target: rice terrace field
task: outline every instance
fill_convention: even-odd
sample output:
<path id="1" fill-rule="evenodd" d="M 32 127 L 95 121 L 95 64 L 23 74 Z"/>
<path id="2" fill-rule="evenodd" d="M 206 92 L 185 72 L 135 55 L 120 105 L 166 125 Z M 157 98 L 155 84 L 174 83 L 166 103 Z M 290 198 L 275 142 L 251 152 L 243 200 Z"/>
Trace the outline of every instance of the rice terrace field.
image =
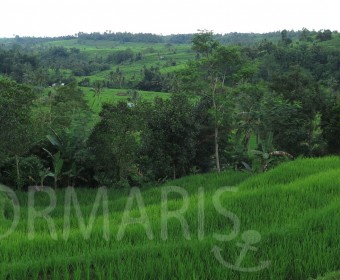
<path id="1" fill-rule="evenodd" d="M 282 165 L 268 172 L 256 175 L 230 171 L 185 177 L 157 187 L 122 189 L 67 189 L 59 190 L 45 189 L 41 191 L 17 192 L 13 193 L 2 187 L 1 201 L 0 279 L 253 279 L 340 279 L 340 233 L 340 157 L 327 157 L 322 159 L 299 159 Z M 8 231 L 15 220 L 19 221 L 12 232 Z"/>

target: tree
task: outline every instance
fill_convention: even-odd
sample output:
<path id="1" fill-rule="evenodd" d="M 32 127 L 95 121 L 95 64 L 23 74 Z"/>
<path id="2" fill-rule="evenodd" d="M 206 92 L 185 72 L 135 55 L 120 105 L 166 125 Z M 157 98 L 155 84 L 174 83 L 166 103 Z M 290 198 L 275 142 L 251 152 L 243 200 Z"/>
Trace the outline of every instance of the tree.
<path id="1" fill-rule="evenodd" d="M 235 137 L 234 144 L 235 154 L 234 163 L 237 168 L 241 163 L 248 160 L 249 156 L 255 154 L 250 150 L 258 150 L 254 153 L 263 161 L 262 167 L 266 161 L 274 159 L 268 153 L 273 152 L 275 148 L 286 149 L 285 143 L 296 140 L 295 136 L 300 138 L 299 129 L 294 122 L 301 107 L 298 103 L 288 101 L 283 96 L 271 91 L 264 82 L 257 84 L 242 83 L 233 89 L 235 108 L 233 118 Z"/>
<path id="2" fill-rule="evenodd" d="M 211 101 L 211 113 L 213 117 L 214 137 L 214 144 L 216 169 L 219 173 L 221 169 L 220 160 L 220 128 L 226 124 L 230 112 L 229 110 L 231 105 L 226 86 L 228 82 L 230 86 L 233 82 L 234 74 L 240 69 L 242 62 L 240 53 L 237 48 L 220 46 L 213 38 L 211 32 L 204 31 L 197 34 L 193 37 L 193 48 L 198 54 L 204 57 L 189 64 L 187 68 L 179 74 L 180 83 L 182 86 L 178 91 L 184 91 L 202 97 L 208 97 Z"/>
<path id="3" fill-rule="evenodd" d="M 51 102 L 50 108 L 51 120 L 50 127 L 57 132 L 62 130 L 67 127 L 70 127 L 73 122 L 79 120 L 88 120 L 90 117 L 90 109 L 84 97 L 84 93 L 78 88 L 76 83 L 70 83 L 70 84 L 63 86 L 58 87 L 55 93 L 52 93 L 50 102 Z"/>
<path id="4" fill-rule="evenodd" d="M 340 125 L 339 127 L 340 119 L 340 103 L 336 103 L 338 104 L 333 105 L 327 115 L 323 116 L 323 121 L 324 135 L 327 143 L 328 149 L 329 152 L 333 154 L 340 154 Z"/>
<path id="5" fill-rule="evenodd" d="M 295 158 L 290 154 L 284 151 L 280 151 L 274 150 L 273 143 L 273 134 L 269 132 L 266 139 L 259 142 L 260 149 L 256 150 L 252 150 L 250 151 L 253 157 L 254 157 L 252 171 L 256 171 L 263 172 L 268 171 L 271 166 L 278 162 L 278 159 L 283 160 L 288 159 L 286 158 L 293 159 Z M 249 170 L 249 168 L 246 163 L 243 162 L 244 166 Z"/>
<path id="6" fill-rule="evenodd" d="M 111 87 L 112 87 L 112 86 L 114 82 L 115 77 L 115 73 L 112 71 L 110 71 L 107 77 L 108 81 L 108 85 L 106 86 Z"/>
<path id="7" fill-rule="evenodd" d="M 45 149 L 44 149 L 52 159 L 52 163 L 53 171 L 46 174 L 46 176 L 51 177 L 54 179 L 54 189 L 57 189 L 58 185 L 58 181 L 61 179 L 63 166 L 64 162 L 59 151 L 57 153 L 53 155 L 52 153 Z"/>
<path id="8" fill-rule="evenodd" d="M 133 105 L 134 106 L 138 105 L 138 104 L 141 100 L 141 96 L 137 90 L 133 89 L 130 89 L 127 91 L 128 97 L 129 95 L 128 99 Z"/>
<path id="9" fill-rule="evenodd" d="M 0 167 L 2 162 L 11 159 L 15 160 L 16 182 L 18 188 L 22 187 L 23 183 L 20 168 L 20 160 L 29 150 L 36 141 L 35 135 L 32 123 L 32 114 L 31 110 L 33 106 L 33 103 L 36 97 L 34 92 L 29 87 L 18 84 L 15 82 L 8 79 L 0 78 L 0 159 Z"/>
<path id="10" fill-rule="evenodd" d="M 52 130 L 52 134 L 46 135 L 50 145 L 46 145 L 50 150 L 44 149 L 49 155 L 52 164 L 51 165 L 54 170 L 52 178 L 53 177 L 58 180 L 62 181 L 61 179 L 66 178 L 63 181 L 66 186 L 74 186 L 77 182 L 83 181 L 89 181 L 90 179 L 86 173 L 89 169 L 89 161 L 91 161 L 91 156 L 87 145 L 87 141 L 90 131 L 90 130 L 86 128 L 86 120 L 74 122 L 68 127 L 59 132 Z"/>
<path id="11" fill-rule="evenodd" d="M 211 31 L 203 30 L 199 30 L 199 33 L 195 34 L 192 39 L 192 45 L 193 43 L 192 49 L 197 52 L 197 53 L 202 55 L 206 58 L 208 58 L 218 46 L 219 44 L 218 42 L 213 39 L 213 32 Z"/>
<path id="12" fill-rule="evenodd" d="M 129 61 L 133 59 L 134 55 L 133 51 L 129 48 L 125 49 L 127 50 L 123 50 L 117 51 L 113 53 L 108 55 L 107 60 L 109 62 L 113 62 L 116 64 L 121 64 L 124 62 Z"/>
<path id="13" fill-rule="evenodd" d="M 326 94 L 321 92 L 319 86 L 313 78 L 310 72 L 300 67 L 290 67 L 289 70 L 281 74 L 276 74 L 270 86 L 272 90 L 281 95 L 284 100 L 291 104 L 299 104 L 299 108 L 297 108 L 290 114 L 286 118 L 286 124 L 281 121 L 281 129 L 276 128 L 277 133 L 273 135 L 277 145 L 278 144 L 279 148 L 284 150 L 293 154 L 301 154 L 312 155 L 315 138 L 315 122 L 318 114 L 323 110 L 326 105 Z"/>
<path id="14" fill-rule="evenodd" d="M 103 82 L 99 80 L 96 80 L 93 84 L 92 90 L 94 93 L 94 100 L 92 104 L 92 106 L 93 106 L 96 99 L 97 99 L 98 106 L 98 110 L 100 111 L 101 105 L 101 95 L 103 88 Z"/>
<path id="15" fill-rule="evenodd" d="M 155 91 L 159 92 L 162 91 L 163 87 L 163 78 L 160 72 L 158 67 L 154 67 L 146 68 L 148 67 L 143 67 L 142 72 L 143 76 L 142 80 L 138 83 L 137 88 L 137 89 L 147 91 Z"/>
<path id="16" fill-rule="evenodd" d="M 143 165 L 143 169 L 145 173 L 152 169 L 155 179 L 167 178 L 171 178 L 175 179 L 188 174 L 193 165 L 196 151 L 197 127 L 193 112 L 193 106 L 185 95 L 174 94 L 169 100 L 164 100 L 157 98 L 152 105 L 145 108 L 146 112 L 144 115 L 145 128 L 141 131 L 141 153 L 146 159 Z"/>
<path id="17" fill-rule="evenodd" d="M 90 110 L 84 98 L 84 93 L 78 88 L 76 83 L 72 83 L 67 85 L 53 88 L 46 100 L 42 100 L 40 104 L 40 108 L 37 108 L 35 114 L 35 124 L 39 132 L 40 142 L 33 147 L 32 151 L 44 161 L 46 168 L 41 170 L 41 179 L 48 175 L 56 180 L 53 184 L 63 186 L 76 185 L 74 184 L 89 179 L 91 172 L 89 166 L 89 153 L 86 146 L 86 141 L 89 134 L 92 117 Z M 47 172 L 48 167 L 51 171 Z M 49 108 L 48 112 L 45 107 Z M 62 165 L 58 164 L 62 161 Z"/>
<path id="18" fill-rule="evenodd" d="M 211 105 L 211 101 L 208 97 L 203 97 L 194 105 L 193 112 L 193 117 L 195 121 L 195 125 L 197 126 L 197 134 L 195 142 L 195 156 L 193 162 L 194 168 L 201 172 L 206 172 L 210 171 L 212 166 L 211 159 L 214 152 L 214 120 L 212 114 L 210 113 Z M 228 136 L 226 135 L 222 135 L 221 138 L 224 139 Z M 220 147 L 223 151 L 225 145 L 220 145 Z M 224 144 L 227 142 L 225 141 L 220 144 Z"/>
<path id="19" fill-rule="evenodd" d="M 281 36 L 281 41 L 283 44 L 284 45 L 288 45 L 292 43 L 292 41 L 289 37 L 288 39 L 288 32 L 285 28 L 283 31 L 282 29 Z"/>
<path id="20" fill-rule="evenodd" d="M 310 34 L 311 33 L 307 28 L 303 28 L 300 35 L 299 36 L 299 40 L 302 41 L 310 41 L 312 40 Z"/>
<path id="21" fill-rule="evenodd" d="M 117 67 L 115 72 L 114 75 L 114 80 L 117 87 L 122 88 L 125 82 L 125 78 L 124 73 L 119 69 L 121 68 Z"/>
<path id="22" fill-rule="evenodd" d="M 131 175 L 132 176 L 135 171 L 135 161 L 137 146 L 136 119 L 134 109 L 127 106 L 126 102 L 120 102 L 116 105 L 110 104 L 104 104 L 100 115 L 101 119 L 99 123 L 96 124 L 89 138 L 88 144 L 90 150 L 94 157 L 93 164 L 95 170 L 97 181 L 102 184 L 112 184 L 127 181 Z"/>
<path id="23" fill-rule="evenodd" d="M 316 39 L 321 40 L 319 41 L 324 41 L 331 40 L 332 38 L 332 33 L 331 31 L 327 29 L 328 30 L 325 30 L 321 31 L 323 30 L 318 31 L 317 36 L 316 34 Z"/>

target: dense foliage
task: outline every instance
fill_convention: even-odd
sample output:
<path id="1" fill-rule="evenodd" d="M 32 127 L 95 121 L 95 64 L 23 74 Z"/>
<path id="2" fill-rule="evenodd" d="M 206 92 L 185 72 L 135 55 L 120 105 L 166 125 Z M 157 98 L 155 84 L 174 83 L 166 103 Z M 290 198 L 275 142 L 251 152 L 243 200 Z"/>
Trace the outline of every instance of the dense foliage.
<path id="1" fill-rule="evenodd" d="M 220 35 L 205 31 L 190 35 L 161 36 L 149 34 L 109 33 L 80 34 L 62 39 L 63 45 L 56 42 L 58 38 L 35 41 L 31 38 L 14 38 L 15 44 L 3 46 L 0 50 L 0 116 L 1 120 L 0 165 L 0 181 L 16 188 L 25 188 L 32 184 L 44 184 L 63 187 L 68 185 L 87 186 L 140 186 L 149 182 L 162 182 L 167 179 L 210 170 L 241 169 L 250 172 L 265 171 L 282 161 L 302 156 L 320 156 L 339 153 L 340 63 L 340 50 L 331 46 L 339 40 L 338 33 L 327 30 L 315 32 L 304 29 L 298 32 L 283 31 L 264 35 Z M 127 89 L 125 101 L 102 104 L 102 93 L 111 88 Z M 186 43 L 189 39 L 192 43 L 191 48 L 180 54 L 190 54 L 192 59 L 179 67 L 173 58 L 177 51 L 175 43 Z M 116 49 L 117 44 L 102 52 L 97 51 L 99 41 L 109 44 L 113 42 L 148 42 L 147 47 L 140 47 L 135 50 L 131 44 Z M 161 92 L 171 92 L 170 99 L 143 100 L 137 90 Z M 224 44 L 235 37 L 252 38 L 252 45 L 244 38 L 243 45 Z M 81 47 L 91 43 L 96 46 L 88 52 Z M 128 75 L 123 69 L 132 69 Z M 156 49 L 151 43 L 158 44 Z"/>

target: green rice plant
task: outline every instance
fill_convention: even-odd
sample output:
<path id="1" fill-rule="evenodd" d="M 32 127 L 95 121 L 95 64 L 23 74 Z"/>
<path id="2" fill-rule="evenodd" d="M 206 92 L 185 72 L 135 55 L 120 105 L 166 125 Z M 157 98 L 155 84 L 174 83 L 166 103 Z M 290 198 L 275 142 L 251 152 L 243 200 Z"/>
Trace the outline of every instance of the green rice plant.
<path id="1" fill-rule="evenodd" d="M 231 171 L 192 176 L 169 182 L 162 186 L 141 188 L 140 193 L 153 235 L 153 239 L 149 239 L 144 226 L 139 223 L 127 224 L 122 238 L 118 240 L 117 235 L 121 228 L 131 189 L 107 189 L 109 230 L 109 239 L 103 239 L 103 223 L 106 219 L 102 207 L 98 208 L 89 239 L 84 239 L 74 206 L 70 213 L 70 231 L 67 241 L 63 237 L 65 206 L 65 190 L 57 190 L 56 194 L 57 205 L 50 215 L 54 222 L 58 239 L 52 240 L 46 218 L 35 218 L 35 237 L 31 240 L 27 239 L 28 218 L 28 194 L 24 192 L 16 192 L 21 208 L 21 220 L 15 232 L 5 239 L 0 239 L 0 279 L 7 279 L 250 279 L 316 279 L 332 271 L 326 279 L 338 279 L 340 244 L 339 232 L 340 224 L 340 157 L 329 157 L 320 159 L 300 159 L 285 163 L 265 173 L 257 175 Z M 218 245 L 221 258 L 227 263 L 234 264 L 239 257 L 246 233 L 257 231 L 261 238 L 254 246 L 257 250 L 249 251 L 240 262 L 242 267 L 253 267 L 262 260 L 271 262 L 269 267 L 255 272 L 243 272 L 225 267 L 211 250 Z M 187 202 L 187 210 L 182 213 L 188 227 L 188 235 L 183 234 L 183 225 L 177 217 L 167 218 L 167 239 L 162 238 L 162 215 L 164 211 L 161 200 L 164 193 L 172 186 L 182 187 L 182 194 L 174 191 L 167 193 L 167 210 L 172 211 L 180 210 Z M 77 189 L 76 194 L 85 224 L 88 225 L 93 208 L 97 190 L 93 189 Z M 35 196 L 34 208 L 38 211 L 48 208 L 50 202 L 47 194 L 39 191 Z M 225 211 L 233 213 L 240 223 L 235 235 L 227 242 L 216 240 L 216 234 L 228 235 L 235 230 L 235 219 L 225 215 Z M 130 217 L 139 220 L 142 212 L 135 196 L 129 211 Z M 216 195 L 222 209 L 216 207 Z M 6 229 L 6 225 L 1 223 L 0 229 Z M 183 193 L 187 194 L 187 198 L 183 198 Z"/>

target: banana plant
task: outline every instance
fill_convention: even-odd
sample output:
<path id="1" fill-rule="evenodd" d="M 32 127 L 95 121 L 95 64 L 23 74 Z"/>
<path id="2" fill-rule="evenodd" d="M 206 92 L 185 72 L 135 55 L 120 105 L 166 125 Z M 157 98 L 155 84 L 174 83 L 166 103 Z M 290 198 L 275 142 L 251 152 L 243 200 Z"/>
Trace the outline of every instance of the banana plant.
<path id="1" fill-rule="evenodd" d="M 266 139 L 261 141 L 260 142 L 261 150 L 252 150 L 250 151 L 252 155 L 253 155 L 260 165 L 259 168 L 259 172 L 263 172 L 267 171 L 270 167 L 271 163 L 276 160 L 276 157 L 284 157 L 292 159 L 294 159 L 294 157 L 290 154 L 284 151 L 280 151 L 274 150 L 273 145 L 273 134 L 269 133 Z"/>
<path id="2" fill-rule="evenodd" d="M 44 182 L 45 180 L 49 175 L 51 173 L 49 168 L 47 168 L 39 171 L 40 183 L 40 187 L 43 188 L 44 186 Z"/>
<path id="3" fill-rule="evenodd" d="M 87 159 L 89 159 L 91 155 L 86 144 L 86 140 L 88 136 L 87 131 L 82 124 L 76 123 L 69 128 L 65 128 L 61 131 L 56 132 L 52 128 L 51 131 L 52 133 L 46 136 L 48 140 L 53 147 L 50 148 L 45 147 L 54 154 L 56 151 L 60 152 L 60 158 L 63 159 L 63 166 L 62 166 L 64 173 L 62 174 L 63 178 L 63 183 L 71 184 L 74 185 L 79 179 L 85 182 L 86 181 L 85 177 L 80 177 L 84 170 L 83 166 L 86 164 Z"/>
<path id="4" fill-rule="evenodd" d="M 77 178 L 79 178 L 83 180 L 83 181 L 87 181 L 84 178 L 80 177 L 80 173 L 85 169 L 83 168 L 77 168 L 76 164 L 74 163 L 72 163 L 72 165 L 70 169 L 66 172 L 64 172 L 65 176 L 66 174 L 68 178 L 68 186 L 72 186 L 73 187 L 75 186 L 75 182 Z"/>
<path id="5" fill-rule="evenodd" d="M 62 170 L 64 162 L 64 161 L 61 157 L 60 151 L 53 155 L 51 152 L 44 148 L 43 148 L 45 152 L 47 152 L 51 158 L 52 159 L 53 171 L 46 174 L 47 177 L 52 177 L 54 180 L 54 188 L 57 189 L 58 183 L 62 175 Z"/>

